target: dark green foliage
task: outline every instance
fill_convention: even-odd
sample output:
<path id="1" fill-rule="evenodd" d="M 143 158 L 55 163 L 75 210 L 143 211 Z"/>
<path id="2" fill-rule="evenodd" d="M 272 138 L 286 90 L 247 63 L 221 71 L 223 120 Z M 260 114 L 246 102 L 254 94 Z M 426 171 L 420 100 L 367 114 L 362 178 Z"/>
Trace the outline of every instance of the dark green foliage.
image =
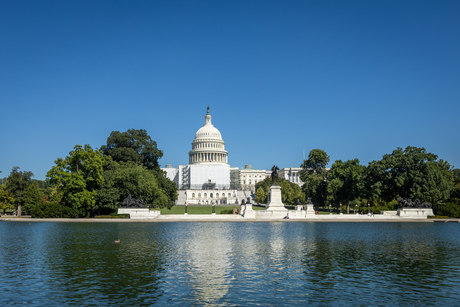
<path id="1" fill-rule="evenodd" d="M 460 169 L 454 169 L 452 170 L 453 182 L 453 189 L 451 197 L 453 199 L 460 199 Z"/>
<path id="2" fill-rule="evenodd" d="M 337 205 L 341 203 L 346 205 L 346 210 L 349 214 L 349 202 L 361 197 L 364 192 L 364 180 L 366 167 L 359 164 L 359 159 L 355 159 L 342 162 L 341 160 L 337 160 L 332 166 L 331 170 L 329 171 L 328 198 L 329 200 Z"/>
<path id="3" fill-rule="evenodd" d="M 50 183 L 57 186 L 61 204 L 71 208 L 75 208 L 79 213 L 81 217 L 87 217 L 94 208 L 97 193 L 96 190 L 104 180 L 102 175 L 103 169 L 103 160 L 102 153 L 98 150 L 93 150 L 87 143 L 85 146 L 77 145 L 74 148 L 65 159 L 59 158 L 55 161 L 55 165 L 48 171 L 47 176 Z"/>
<path id="4" fill-rule="evenodd" d="M 47 203 L 43 203 L 35 205 L 29 212 L 33 218 L 74 218 L 79 217 L 80 213 L 77 208 L 70 208 L 54 202 L 49 202 Z"/>
<path id="5" fill-rule="evenodd" d="M 29 212 L 30 212 L 33 207 L 44 202 L 44 195 L 43 190 L 39 188 L 35 182 L 32 182 L 34 183 L 29 184 L 24 193 L 23 201 L 24 211 Z"/>
<path id="6" fill-rule="evenodd" d="M 31 182 L 32 181 L 33 173 L 29 171 L 19 171 L 19 167 L 15 166 L 8 177 L 6 183 L 7 189 L 13 196 L 15 200 L 15 205 L 17 208 L 18 216 L 21 216 L 21 207 L 23 203 L 24 192 Z"/>
<path id="7" fill-rule="evenodd" d="M 100 186 L 96 208 L 106 210 L 114 210 L 119 207 L 119 203 L 130 193 L 134 198 L 146 200 L 148 204 L 158 208 L 172 207 L 177 197 L 177 189 L 175 183 L 167 178 L 165 173 L 160 169 L 158 161 L 163 155 L 162 151 L 157 148 L 156 142 L 152 140 L 145 130 L 140 130 L 130 129 L 126 132 L 113 131 L 107 140 L 107 145 L 100 147 L 104 154 L 105 161 L 104 176 L 106 182 Z"/>
<path id="8" fill-rule="evenodd" d="M 451 218 L 460 218 L 460 202 L 447 202 L 437 207 L 434 212 L 436 216 L 447 216 Z"/>
<path id="9" fill-rule="evenodd" d="M 120 162 L 122 163 L 113 162 L 111 169 L 107 170 L 103 173 L 104 181 L 97 193 L 97 200 L 95 209 L 103 209 L 105 213 L 112 211 L 118 208 L 120 202 L 130 194 L 133 198 L 146 200 L 147 204 L 157 208 L 171 207 L 173 204 L 168 196 L 163 190 L 155 172 L 133 162 Z"/>
<path id="10" fill-rule="evenodd" d="M 103 154 L 111 156 L 114 161 L 119 162 L 133 162 L 142 165 L 151 170 L 159 167 L 158 160 L 163 156 L 163 152 L 157 148 L 157 143 L 151 139 L 151 137 L 147 134 L 146 130 L 140 129 L 138 130 L 134 129 L 130 129 L 125 132 L 113 131 L 107 139 L 107 145 L 103 145 L 101 148 Z"/>
<path id="11" fill-rule="evenodd" d="M 230 209 L 225 209 L 220 211 L 219 214 L 233 214 L 233 208 L 228 208 Z"/>
<path id="12" fill-rule="evenodd" d="M 381 198 L 386 201 L 390 201 L 402 197 L 406 198 L 419 199 L 423 202 L 431 202 L 435 208 L 449 198 L 453 187 L 452 173 L 450 171 L 450 165 L 446 162 L 442 160 L 438 160 L 436 155 L 429 153 L 423 148 L 407 147 L 404 151 L 400 148 L 395 149 L 392 154 L 387 154 L 383 156 L 382 160 L 370 162 L 367 171 L 367 184 L 366 188 L 368 197 L 372 199 Z"/>
<path id="13" fill-rule="evenodd" d="M 306 196 L 311 198 L 316 207 L 325 205 L 327 201 L 328 173 L 326 167 L 330 159 L 330 158 L 325 151 L 318 149 L 314 149 L 310 151 L 310 152 L 307 160 L 304 160 L 301 166 L 302 169 L 299 173 L 301 179 L 304 183 L 302 189 Z"/>

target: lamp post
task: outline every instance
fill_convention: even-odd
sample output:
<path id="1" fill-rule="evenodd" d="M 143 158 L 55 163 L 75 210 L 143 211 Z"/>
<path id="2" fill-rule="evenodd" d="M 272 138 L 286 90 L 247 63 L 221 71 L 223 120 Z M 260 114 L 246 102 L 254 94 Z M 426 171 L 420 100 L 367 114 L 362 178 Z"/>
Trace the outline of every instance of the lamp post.
<path id="1" fill-rule="evenodd" d="M 187 202 L 185 202 L 185 211 L 184 215 L 188 215 L 188 213 L 187 208 L 188 210 Z"/>
<path id="2" fill-rule="evenodd" d="M 368 201 L 368 215 L 370 215 L 370 204 Z"/>

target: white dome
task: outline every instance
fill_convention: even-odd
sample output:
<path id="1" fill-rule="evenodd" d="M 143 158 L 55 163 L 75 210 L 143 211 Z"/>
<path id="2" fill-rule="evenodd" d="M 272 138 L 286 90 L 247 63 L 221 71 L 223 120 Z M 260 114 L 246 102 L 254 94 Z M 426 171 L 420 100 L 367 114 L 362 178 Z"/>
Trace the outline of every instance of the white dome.
<path id="1" fill-rule="evenodd" d="M 196 133 L 195 138 L 192 143 L 192 149 L 189 153 L 189 164 L 228 164 L 228 154 L 225 148 L 225 144 L 218 129 L 213 126 L 211 122 L 211 116 L 209 113 L 209 106 L 205 118 L 206 120 L 204 126 L 199 129 Z"/>
<path id="2" fill-rule="evenodd" d="M 222 137 L 220 131 L 212 125 L 211 120 L 211 116 L 208 111 L 207 115 L 205 116 L 206 120 L 206 121 L 203 127 L 202 127 L 196 132 L 195 139 L 212 138 L 216 138 L 222 140 Z"/>

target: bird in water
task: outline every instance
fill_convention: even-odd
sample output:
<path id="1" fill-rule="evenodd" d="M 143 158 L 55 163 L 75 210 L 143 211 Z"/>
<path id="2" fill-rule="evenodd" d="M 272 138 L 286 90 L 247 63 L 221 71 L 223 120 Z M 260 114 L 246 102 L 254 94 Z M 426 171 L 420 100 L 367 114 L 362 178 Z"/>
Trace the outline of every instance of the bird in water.
<path id="1" fill-rule="evenodd" d="M 115 239 L 114 243 L 120 243 L 120 239 L 116 240 Z"/>

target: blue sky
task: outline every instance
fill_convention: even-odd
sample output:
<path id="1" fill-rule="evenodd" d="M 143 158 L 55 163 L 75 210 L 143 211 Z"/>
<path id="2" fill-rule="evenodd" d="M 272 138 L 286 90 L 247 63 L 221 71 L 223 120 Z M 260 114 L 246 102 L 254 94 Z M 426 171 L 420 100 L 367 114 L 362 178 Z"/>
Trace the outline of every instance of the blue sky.
<path id="1" fill-rule="evenodd" d="M 1 177 L 7 176 L 14 165 L 34 173 L 36 179 L 43 179 L 57 157 L 66 157 L 76 144 L 89 144 L 94 148 L 105 144 L 111 131 L 125 131 L 130 128 L 145 129 L 164 153 L 161 164 L 187 164 L 189 151 L 196 131 L 204 124 L 205 107 L 209 104 L 213 123 L 221 132 L 228 150 L 230 165 L 238 168 L 250 163 L 255 169 L 269 169 L 274 163 L 280 167 L 298 167 L 311 149 L 324 149 L 330 156 L 332 161 L 358 158 L 365 165 L 400 147 L 413 146 L 422 147 L 459 168 L 460 164 L 460 1 L 10 1 L 0 1 L 0 163 Z"/>

